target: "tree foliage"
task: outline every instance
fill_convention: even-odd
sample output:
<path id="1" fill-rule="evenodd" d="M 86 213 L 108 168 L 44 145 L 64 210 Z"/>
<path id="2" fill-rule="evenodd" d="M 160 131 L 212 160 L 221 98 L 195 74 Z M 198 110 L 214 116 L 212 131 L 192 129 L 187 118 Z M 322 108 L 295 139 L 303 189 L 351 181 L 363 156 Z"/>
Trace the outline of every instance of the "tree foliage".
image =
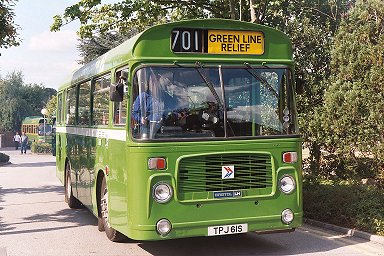
<path id="1" fill-rule="evenodd" d="M 44 107 L 51 96 L 56 94 L 56 90 L 49 88 L 45 88 L 40 85 L 34 84 L 25 84 L 23 80 L 22 72 L 14 72 L 7 75 L 4 79 L 0 78 L 0 102 L 5 103 L 0 106 L 0 124 L 0 131 L 11 131 L 20 130 L 21 122 L 26 116 L 41 115 L 41 109 Z"/>
<path id="2" fill-rule="evenodd" d="M 101 4 L 101 0 L 82 0 L 77 3 L 66 8 L 63 14 L 54 16 L 54 21 L 51 27 L 51 31 L 58 31 L 62 27 L 74 20 L 79 20 L 81 24 L 79 34 L 81 38 L 90 38 L 96 34 L 100 35 L 112 31 L 117 31 L 122 34 L 126 34 L 131 33 L 132 28 L 139 32 L 147 27 L 166 22 L 186 19 L 209 18 L 240 19 L 244 21 L 250 21 L 275 27 L 279 27 L 302 14 L 317 16 L 316 21 L 322 23 L 330 19 L 339 20 L 339 12 L 346 8 L 342 7 L 346 1 L 342 0 L 335 1 L 297 0 L 292 1 L 282 0 L 254 0 L 250 1 L 224 0 L 159 0 L 155 1 L 143 0 L 123 0 L 113 4 Z"/>
<path id="3" fill-rule="evenodd" d="M 111 49 L 122 43 L 137 33 L 134 29 L 131 32 L 125 35 L 115 32 L 107 32 L 101 35 L 96 35 L 89 38 L 80 39 L 77 47 L 80 53 L 80 57 L 79 64 L 85 64 L 91 61 L 105 53 Z"/>
<path id="4" fill-rule="evenodd" d="M 384 155 L 383 151 L 384 139 L 383 133 L 384 127 L 384 22 L 384 2 L 380 0 L 358 0 L 356 4 L 344 18 L 336 35 L 332 48 L 332 75 L 330 79 L 330 85 L 325 95 L 324 107 L 322 111 L 322 123 L 321 136 L 326 149 L 339 161 L 358 162 L 363 157 L 379 160 L 373 171 L 377 170 L 384 161 Z"/>
<path id="5" fill-rule="evenodd" d="M 53 94 L 46 104 L 45 107 L 47 110 L 47 114 L 45 115 L 49 118 L 53 118 L 52 117 L 56 116 L 57 104 L 57 96 Z"/>
<path id="6" fill-rule="evenodd" d="M 12 8 L 14 7 L 14 1 L 12 0 L 0 0 L 0 48 L 6 48 L 19 45 L 19 40 L 17 31 L 18 27 L 14 22 L 14 15 L 15 15 Z"/>
<path id="7" fill-rule="evenodd" d="M 331 66 L 331 52 L 334 36 L 337 31 L 343 16 L 348 12 L 354 1 L 343 0 L 333 1 L 323 1 L 304 0 L 300 1 L 295 1 L 296 6 L 289 12 L 293 18 L 287 19 L 286 33 L 291 37 L 294 47 L 294 54 L 296 61 L 296 72 L 305 79 L 305 90 L 303 94 L 298 96 L 298 106 L 300 130 L 303 135 L 305 144 L 310 150 L 310 157 L 307 171 L 314 172 L 320 168 L 321 161 L 320 156 L 322 141 L 322 136 L 318 133 L 322 123 L 320 118 L 324 101 L 324 93 L 327 89 L 329 85 L 328 80 L 332 73 Z"/>

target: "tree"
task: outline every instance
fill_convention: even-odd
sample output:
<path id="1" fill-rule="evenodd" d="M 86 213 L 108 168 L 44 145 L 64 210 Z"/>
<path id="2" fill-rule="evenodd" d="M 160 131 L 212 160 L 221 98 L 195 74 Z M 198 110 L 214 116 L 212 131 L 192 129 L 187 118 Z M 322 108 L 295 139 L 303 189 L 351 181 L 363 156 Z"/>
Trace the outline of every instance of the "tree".
<path id="1" fill-rule="evenodd" d="M 339 162 L 356 165 L 362 156 L 377 160 L 376 172 L 379 164 L 384 163 L 384 153 L 383 149 L 384 141 L 383 133 L 384 129 L 384 40 L 384 2 L 380 0 L 358 0 L 356 4 L 344 18 L 334 40 L 332 55 L 332 75 L 330 79 L 330 85 L 325 95 L 325 103 L 322 112 L 322 119 L 323 127 L 320 134 L 324 139 L 326 150 L 333 154 Z"/>
<path id="2" fill-rule="evenodd" d="M 19 45 L 19 40 L 17 31 L 18 27 L 14 22 L 14 14 L 13 10 L 14 2 L 13 0 L 0 0 L 0 48 L 6 48 Z"/>
<path id="3" fill-rule="evenodd" d="M 254 22 L 265 24 L 269 24 L 268 19 L 279 17 L 285 12 L 283 10 L 289 5 L 287 0 L 252 0 L 250 5 L 248 1 L 226 0 L 160 0 L 156 1 L 140 0 L 123 0 L 117 3 L 101 5 L 101 0 L 83 0 L 65 9 L 64 14 L 54 16 L 54 21 L 51 27 L 51 31 L 58 31 L 62 27 L 74 20 L 79 20 L 81 24 L 79 34 L 81 38 L 90 38 L 95 35 L 101 35 L 107 32 L 116 31 L 124 35 L 134 28 L 138 33 L 147 27 L 162 23 L 184 19 L 211 18 L 240 19 L 240 12 L 243 21 L 250 21 L 251 16 L 250 12 L 244 10 L 251 10 L 254 14 L 255 18 Z M 293 8 L 296 3 L 290 4 Z"/>
<path id="4" fill-rule="evenodd" d="M 7 75 L 4 79 L 0 79 L 0 102 L 7 103 L 0 106 L 0 120 L 3 120 L 0 124 L 0 131 L 12 131 L 20 129 L 22 120 L 27 116 L 37 115 L 41 115 L 41 109 L 45 106 L 47 101 L 51 98 L 51 96 L 56 94 L 56 90 L 49 88 L 44 88 L 43 86 L 35 84 L 25 84 L 23 80 L 22 72 L 14 72 Z"/>
<path id="5" fill-rule="evenodd" d="M 134 29 L 131 32 L 125 35 L 117 32 L 107 32 L 101 35 L 96 35 L 89 38 L 79 39 L 79 44 L 77 47 L 80 53 L 81 59 L 78 64 L 85 64 L 91 61 L 105 53 L 111 49 L 117 46 L 137 33 Z"/>
<path id="6" fill-rule="evenodd" d="M 121 1 L 117 3 L 100 5 L 101 1 L 99 0 L 83 0 L 67 8 L 62 16 L 58 15 L 54 16 L 54 22 L 51 27 L 51 31 L 57 31 L 63 26 L 75 20 L 79 20 L 81 24 L 79 34 L 81 38 L 90 38 L 94 35 L 102 35 L 111 31 L 117 31 L 122 34 L 127 34 L 133 27 L 139 31 L 141 31 L 150 25 L 162 23 L 166 21 L 167 10 L 161 7 L 161 6 L 158 2 L 162 1 L 128 0 Z"/>
<path id="7" fill-rule="evenodd" d="M 56 95 L 52 95 L 48 102 L 46 103 L 45 107 L 47 110 L 47 114 L 45 115 L 49 118 L 55 117 L 56 116 L 57 104 L 57 97 Z"/>
<path id="8" fill-rule="evenodd" d="M 306 171 L 316 175 L 320 167 L 321 155 L 321 149 L 323 145 L 323 137 L 319 131 L 322 129 L 321 113 L 324 101 L 324 94 L 329 85 L 328 80 L 332 73 L 331 66 L 331 52 L 334 36 L 337 31 L 343 16 L 348 12 L 349 8 L 353 5 L 353 1 L 344 0 L 336 1 L 323 1 L 304 0 L 300 1 L 294 1 L 295 7 L 292 9 L 286 9 L 291 16 L 285 22 L 286 26 L 282 28 L 292 39 L 294 47 L 294 53 L 296 64 L 296 73 L 302 76 L 305 80 L 305 90 L 303 94 L 298 96 L 298 106 L 300 130 L 303 136 L 305 144 L 310 150 L 310 156 Z"/>
<path id="9" fill-rule="evenodd" d="M 0 120 L 3 120 L 0 124 L 0 131 L 6 131 L 19 130 L 21 125 L 21 121 L 23 117 L 28 115 L 28 109 L 26 100 L 21 97 L 22 93 L 23 81 L 22 74 L 19 72 L 14 72 L 8 75 L 4 80 L 0 80 L 0 102 L 6 103 L 8 104 L 2 104 L 0 110 Z"/>

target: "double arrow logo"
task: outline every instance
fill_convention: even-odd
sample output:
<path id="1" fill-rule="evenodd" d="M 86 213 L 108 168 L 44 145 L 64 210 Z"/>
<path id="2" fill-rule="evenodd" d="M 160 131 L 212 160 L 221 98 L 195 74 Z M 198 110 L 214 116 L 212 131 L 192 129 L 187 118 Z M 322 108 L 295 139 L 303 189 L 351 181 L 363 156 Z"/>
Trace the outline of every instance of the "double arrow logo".
<path id="1" fill-rule="evenodd" d="M 235 170 L 234 166 L 222 166 L 222 179 L 232 179 L 234 178 Z"/>

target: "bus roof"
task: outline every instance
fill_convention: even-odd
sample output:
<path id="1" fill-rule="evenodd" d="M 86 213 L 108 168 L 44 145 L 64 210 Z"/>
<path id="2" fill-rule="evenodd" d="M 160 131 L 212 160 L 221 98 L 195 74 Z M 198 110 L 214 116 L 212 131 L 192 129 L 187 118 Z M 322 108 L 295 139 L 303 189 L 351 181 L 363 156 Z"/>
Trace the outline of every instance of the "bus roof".
<path id="1" fill-rule="evenodd" d="M 41 120 L 44 118 L 40 116 L 28 116 L 30 117 L 25 117 L 22 122 L 22 124 L 39 124 L 40 120 Z"/>
<path id="2" fill-rule="evenodd" d="M 201 19 L 199 20 L 190 20 L 168 23 L 154 26 L 138 34 L 131 38 L 75 71 L 68 77 L 67 81 L 60 86 L 59 90 L 70 85 L 109 71 L 114 68 L 127 64 L 130 60 L 139 61 L 146 61 L 150 63 L 158 63 L 166 61 L 171 63 L 177 61 L 183 63 L 193 63 L 197 61 L 205 62 L 212 62 L 220 60 L 221 63 L 227 62 L 233 63 L 237 61 L 241 63 L 247 62 L 251 63 L 270 64 L 276 63 L 283 64 L 293 64 L 292 49 L 292 45 L 290 39 L 281 31 L 265 26 L 248 22 L 224 19 Z M 260 31 L 265 35 L 265 46 L 264 53 L 260 55 L 223 55 L 200 53 L 174 53 L 171 49 L 171 42 L 170 37 L 174 28 L 190 28 L 247 31 L 245 30 Z"/>

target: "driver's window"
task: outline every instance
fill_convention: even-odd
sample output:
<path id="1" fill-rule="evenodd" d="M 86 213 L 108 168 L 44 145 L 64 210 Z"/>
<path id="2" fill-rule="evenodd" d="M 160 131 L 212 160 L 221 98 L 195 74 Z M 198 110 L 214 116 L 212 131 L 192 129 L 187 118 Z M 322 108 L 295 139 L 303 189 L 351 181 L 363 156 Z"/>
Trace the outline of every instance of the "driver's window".
<path id="1" fill-rule="evenodd" d="M 114 110 L 113 121 L 115 125 L 122 125 L 126 124 L 127 110 L 127 97 L 123 97 L 123 101 L 119 102 L 114 102 Z M 116 83 L 117 84 L 122 84 L 124 89 L 124 95 L 125 95 L 127 87 L 128 75 L 128 66 L 117 71 L 115 75 Z"/>

